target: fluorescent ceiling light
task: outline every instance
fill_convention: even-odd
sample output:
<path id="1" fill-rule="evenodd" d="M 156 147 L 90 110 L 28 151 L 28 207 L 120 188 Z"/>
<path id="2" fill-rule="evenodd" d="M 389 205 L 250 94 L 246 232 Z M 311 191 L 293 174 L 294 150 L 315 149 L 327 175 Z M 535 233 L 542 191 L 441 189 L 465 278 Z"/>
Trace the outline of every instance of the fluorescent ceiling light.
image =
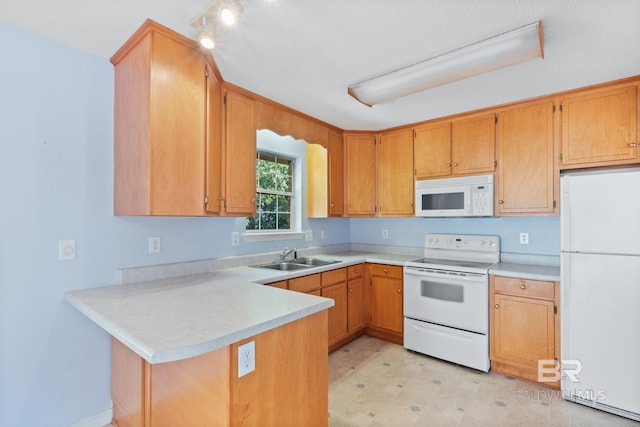
<path id="1" fill-rule="evenodd" d="M 456 81 L 536 58 L 544 58 L 543 46 L 542 21 L 534 23 L 496 36 L 441 55 L 353 85 L 348 87 L 348 93 L 362 103 L 369 106 Z"/>

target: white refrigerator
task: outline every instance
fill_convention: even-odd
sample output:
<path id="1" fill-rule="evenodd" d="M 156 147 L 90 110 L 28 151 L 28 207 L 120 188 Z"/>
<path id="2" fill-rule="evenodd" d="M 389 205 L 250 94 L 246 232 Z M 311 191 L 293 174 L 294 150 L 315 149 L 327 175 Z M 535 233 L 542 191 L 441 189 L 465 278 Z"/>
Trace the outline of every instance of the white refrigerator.
<path id="1" fill-rule="evenodd" d="M 640 421 L 640 168 L 625 169 L 564 174 L 561 178 L 561 352 L 561 384 L 563 398 Z"/>

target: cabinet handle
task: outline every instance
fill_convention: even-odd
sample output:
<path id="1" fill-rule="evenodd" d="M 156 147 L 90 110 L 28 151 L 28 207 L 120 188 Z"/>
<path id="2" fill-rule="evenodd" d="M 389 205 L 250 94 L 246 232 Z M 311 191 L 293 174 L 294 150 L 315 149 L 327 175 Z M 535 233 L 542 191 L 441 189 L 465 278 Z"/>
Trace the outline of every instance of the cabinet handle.
<path id="1" fill-rule="evenodd" d="M 414 204 L 412 203 L 409 204 L 410 207 L 414 207 Z"/>
<path id="2" fill-rule="evenodd" d="M 637 143 L 631 143 L 630 142 L 629 147 L 636 147 L 637 145 Z"/>
<path id="3" fill-rule="evenodd" d="M 495 308 L 498 309 L 500 308 L 499 304 L 495 304 Z"/>
<path id="4" fill-rule="evenodd" d="M 447 163 L 446 166 L 447 167 L 451 167 L 451 163 Z"/>
<path id="5" fill-rule="evenodd" d="M 354 290 L 350 289 L 347 291 L 351 292 Z"/>
<path id="6" fill-rule="evenodd" d="M 334 203 L 331 203 L 330 206 L 333 207 L 335 206 Z"/>
<path id="7" fill-rule="evenodd" d="M 388 272 L 387 269 L 383 269 L 383 272 L 386 274 Z"/>
<path id="8" fill-rule="evenodd" d="M 523 282 L 523 284 L 521 284 L 520 288 L 523 290 L 527 289 L 526 288 L 526 286 Z"/>
<path id="9" fill-rule="evenodd" d="M 354 273 L 359 273 L 359 270 L 357 269 L 353 270 L 356 272 Z"/>
<path id="10" fill-rule="evenodd" d="M 400 289 L 399 289 L 397 289 L 397 293 L 399 293 L 400 295 L 401 291 Z"/>
<path id="11" fill-rule="evenodd" d="M 504 204 L 504 201 L 503 200 L 499 200 L 499 204 Z"/>
<path id="12" fill-rule="evenodd" d="M 458 165 L 457 161 L 456 163 L 453 163 L 454 168 L 455 167 L 458 166 Z"/>
<path id="13" fill-rule="evenodd" d="M 256 199 L 254 198 L 253 200 L 252 198 L 250 202 L 253 203 L 251 204 L 255 203 Z"/>

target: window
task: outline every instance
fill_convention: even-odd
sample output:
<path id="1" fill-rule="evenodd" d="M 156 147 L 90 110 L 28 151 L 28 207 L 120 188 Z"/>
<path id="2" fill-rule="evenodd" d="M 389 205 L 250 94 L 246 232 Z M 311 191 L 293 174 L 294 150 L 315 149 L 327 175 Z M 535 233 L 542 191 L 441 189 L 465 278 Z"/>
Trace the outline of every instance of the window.
<path id="1" fill-rule="evenodd" d="M 288 231 L 292 230 L 292 223 L 294 188 L 293 178 L 294 166 L 294 160 L 290 158 L 258 150 L 256 161 L 257 204 L 255 217 L 247 217 L 246 230 L 283 230 Z"/>

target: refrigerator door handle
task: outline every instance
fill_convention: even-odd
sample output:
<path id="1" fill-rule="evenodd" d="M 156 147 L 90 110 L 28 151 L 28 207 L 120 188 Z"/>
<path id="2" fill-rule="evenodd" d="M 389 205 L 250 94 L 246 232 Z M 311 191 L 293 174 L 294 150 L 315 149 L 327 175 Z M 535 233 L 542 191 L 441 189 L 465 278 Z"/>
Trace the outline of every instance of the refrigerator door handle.
<path id="1" fill-rule="evenodd" d="M 572 249 L 569 247 L 571 240 L 570 241 L 571 234 L 571 211 L 570 182 L 571 176 L 563 176 L 561 180 L 561 251 L 569 251 Z"/>
<path id="2" fill-rule="evenodd" d="M 561 255 L 561 306 L 565 309 L 569 308 L 569 303 L 571 300 L 571 279 L 570 275 L 571 267 L 570 269 L 571 261 L 571 253 L 563 252 Z M 563 315 L 563 317 L 563 323 L 565 320 Z"/>

